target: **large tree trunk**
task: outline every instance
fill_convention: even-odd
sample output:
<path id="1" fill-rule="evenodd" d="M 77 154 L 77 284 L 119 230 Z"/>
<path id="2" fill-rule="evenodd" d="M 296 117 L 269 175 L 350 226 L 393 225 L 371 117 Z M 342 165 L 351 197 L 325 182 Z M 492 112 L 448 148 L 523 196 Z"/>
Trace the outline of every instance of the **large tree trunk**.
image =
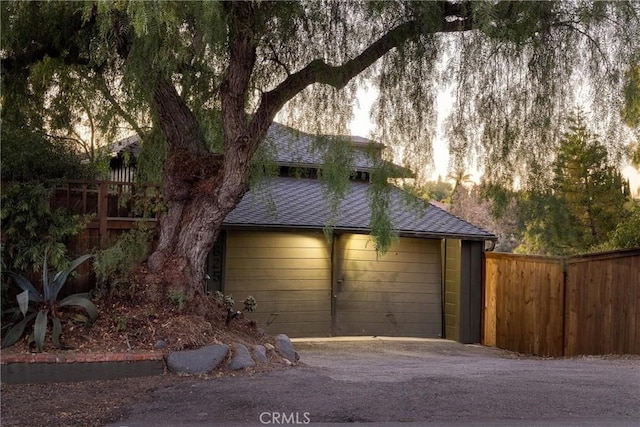
<path id="1" fill-rule="evenodd" d="M 161 217 L 158 243 L 147 264 L 152 275 L 148 280 L 150 296 L 157 301 L 174 293 L 181 293 L 192 303 L 203 294 L 203 281 L 206 258 L 219 233 L 219 229 L 225 217 L 240 201 L 246 190 L 249 153 L 241 148 L 246 146 L 242 140 L 230 144 L 225 156 L 211 153 L 206 149 L 196 119 L 170 82 L 159 77 L 153 105 L 169 146 L 169 154 L 163 168 L 163 200 L 168 210 Z"/>

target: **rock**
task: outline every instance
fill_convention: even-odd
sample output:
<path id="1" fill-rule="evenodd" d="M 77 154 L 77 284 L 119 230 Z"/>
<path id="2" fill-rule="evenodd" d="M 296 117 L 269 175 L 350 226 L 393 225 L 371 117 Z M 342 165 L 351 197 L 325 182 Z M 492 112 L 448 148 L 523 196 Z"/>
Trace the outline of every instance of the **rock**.
<path id="1" fill-rule="evenodd" d="M 296 363 L 299 359 L 299 355 L 295 350 L 288 336 L 284 334 L 280 334 L 275 337 L 275 348 L 279 354 L 292 363 Z"/>
<path id="2" fill-rule="evenodd" d="M 265 350 L 271 351 L 275 351 L 275 347 L 271 344 L 269 343 L 267 343 L 263 346 L 267 349 Z"/>
<path id="3" fill-rule="evenodd" d="M 159 350 L 163 349 L 167 347 L 167 344 L 165 340 L 159 339 L 154 345 L 154 350 Z"/>
<path id="4" fill-rule="evenodd" d="M 254 359 L 261 363 L 264 363 L 268 361 L 267 354 L 267 350 L 265 346 L 259 345 L 257 345 L 253 347 L 253 355 Z"/>
<path id="5" fill-rule="evenodd" d="M 174 352 L 170 353 L 167 358 L 167 366 L 170 371 L 175 373 L 198 374 L 204 374 L 216 368 L 226 357 L 230 348 L 226 345 L 219 345 L 210 345 L 194 350 L 189 350 Z"/>
<path id="6" fill-rule="evenodd" d="M 249 351 L 245 345 L 236 342 L 233 346 L 232 356 L 228 363 L 229 369 L 234 370 L 239 370 L 254 366 L 256 365 L 249 352 Z"/>

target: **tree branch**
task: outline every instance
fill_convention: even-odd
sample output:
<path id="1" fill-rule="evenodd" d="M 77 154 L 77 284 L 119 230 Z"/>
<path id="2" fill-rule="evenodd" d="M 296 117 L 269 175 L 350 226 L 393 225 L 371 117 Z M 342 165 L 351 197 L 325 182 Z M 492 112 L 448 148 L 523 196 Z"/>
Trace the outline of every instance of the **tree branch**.
<path id="1" fill-rule="evenodd" d="M 264 94 L 259 107 L 251 123 L 251 134 L 260 136 L 257 141 L 252 141 L 256 146 L 265 134 L 277 112 L 291 99 L 308 86 L 315 83 L 327 84 L 341 90 L 351 80 L 391 50 L 420 35 L 430 33 L 467 31 L 473 29 L 473 23 L 471 17 L 471 10 L 468 2 L 460 3 L 440 2 L 441 19 L 439 28 L 424 28 L 418 20 L 409 21 L 399 25 L 392 29 L 368 47 L 356 57 L 339 66 L 332 66 L 319 59 L 310 62 L 307 66 L 295 73 L 290 75 L 273 90 Z"/>
<path id="2" fill-rule="evenodd" d="M 102 74 L 97 74 L 95 78 L 99 81 L 98 88 L 105 98 L 113 107 L 116 111 L 134 130 L 140 138 L 144 138 L 144 132 L 140 127 L 137 122 L 130 113 L 125 110 L 121 106 L 110 91 Z"/>
<path id="3" fill-rule="evenodd" d="M 204 145 L 201 137 L 200 126 L 195 116 L 177 92 L 173 84 L 168 80 L 161 76 L 156 76 L 156 86 L 153 96 L 152 107 L 158 116 L 159 120 L 159 124 L 166 138 L 168 144 L 170 148 L 175 148 L 184 149 L 194 156 L 207 154 L 208 152 Z"/>

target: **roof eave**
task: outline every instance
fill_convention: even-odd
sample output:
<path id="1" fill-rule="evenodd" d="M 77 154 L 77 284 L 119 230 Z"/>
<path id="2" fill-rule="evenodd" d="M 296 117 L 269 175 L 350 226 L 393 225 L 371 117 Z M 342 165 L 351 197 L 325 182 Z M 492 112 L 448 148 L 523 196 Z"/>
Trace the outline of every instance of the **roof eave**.
<path id="1" fill-rule="evenodd" d="M 451 233 L 422 232 L 418 231 L 395 230 L 400 237 L 410 237 L 428 239 L 435 239 L 439 240 L 446 239 L 457 239 L 471 241 L 497 241 L 496 235 L 478 235 Z M 282 231 L 292 230 L 305 231 L 322 231 L 324 227 L 309 225 L 257 224 L 233 224 L 223 223 L 223 228 L 227 230 L 253 230 L 257 231 L 261 230 Z M 369 234 L 371 230 L 367 228 L 347 227 L 333 227 L 334 233 L 344 233 Z"/>

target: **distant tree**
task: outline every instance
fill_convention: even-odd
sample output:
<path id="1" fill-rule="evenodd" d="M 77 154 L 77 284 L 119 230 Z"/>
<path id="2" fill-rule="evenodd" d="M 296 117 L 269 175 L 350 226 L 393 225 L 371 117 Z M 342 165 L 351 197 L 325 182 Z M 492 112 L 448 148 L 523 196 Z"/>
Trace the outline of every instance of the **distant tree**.
<path id="1" fill-rule="evenodd" d="M 42 181 L 51 179 L 70 178 L 90 178 L 93 174 L 93 168 L 85 162 L 82 156 L 76 151 L 76 147 L 67 140 L 54 138 L 29 128 L 15 128 L 3 120 L 0 130 L 0 174 L 3 182 L 14 181 L 23 182 Z"/>
<path id="2" fill-rule="evenodd" d="M 537 213 L 528 220 L 525 236 L 526 243 L 520 250 L 546 253 L 560 255 L 584 252 L 607 241 L 609 235 L 625 218 L 626 213 L 624 206 L 629 199 L 628 185 L 623 179 L 619 170 L 610 163 L 606 148 L 599 140 L 598 136 L 587 129 L 584 112 L 578 111 L 568 116 L 568 130 L 563 134 L 553 166 L 553 180 L 550 186 L 545 192 L 530 197 L 530 208 Z"/>
<path id="3" fill-rule="evenodd" d="M 440 202 L 444 201 L 450 197 L 453 191 L 452 185 L 449 182 L 441 180 L 443 179 L 439 175 L 437 181 L 428 181 L 422 185 L 421 191 L 423 195 L 423 197 L 429 200 L 435 200 Z"/>
<path id="4" fill-rule="evenodd" d="M 496 235 L 498 239 L 494 250 L 502 252 L 512 252 L 520 243 L 520 236 L 519 219 L 516 207 L 516 198 L 511 196 L 507 199 L 501 199 L 505 206 L 499 207 L 497 198 L 489 197 L 488 185 L 484 184 L 475 184 L 467 188 L 461 184 L 451 198 L 450 212 L 459 217 Z"/>
<path id="5" fill-rule="evenodd" d="M 640 248 L 640 202 L 630 202 L 629 210 L 630 212 L 629 216 L 626 220 L 619 223 L 610 235 L 610 237 L 603 247 L 603 249 L 617 249 Z"/>
<path id="6" fill-rule="evenodd" d="M 472 182 L 472 175 L 467 173 L 464 167 L 457 167 L 447 175 L 447 178 L 454 183 L 453 186 L 452 193 L 455 193 L 462 184 L 463 186 Z"/>

